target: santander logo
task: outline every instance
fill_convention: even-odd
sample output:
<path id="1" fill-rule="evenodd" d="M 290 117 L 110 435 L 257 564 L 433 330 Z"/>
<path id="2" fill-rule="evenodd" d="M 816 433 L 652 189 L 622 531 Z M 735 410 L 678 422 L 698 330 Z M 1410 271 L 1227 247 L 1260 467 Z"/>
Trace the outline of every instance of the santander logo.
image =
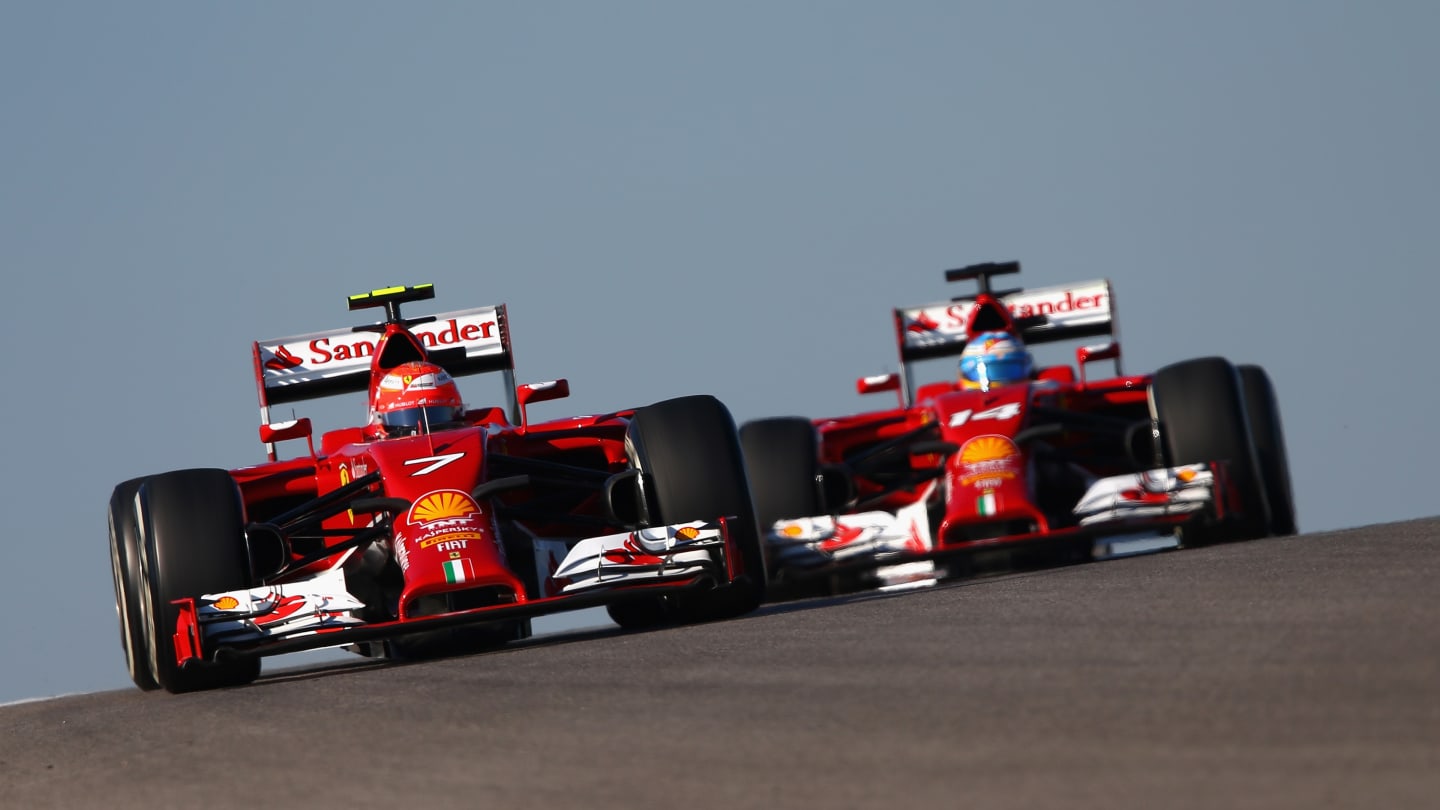
<path id="1" fill-rule="evenodd" d="M 1066 290 L 1063 294 L 1041 299 L 1021 300 L 1008 303 L 1008 308 L 1013 318 L 1022 318 L 1104 309 L 1107 295 L 1102 293 L 1076 295 L 1073 290 Z M 950 305 L 946 310 L 948 326 L 963 328 L 972 305 Z"/>
<path id="2" fill-rule="evenodd" d="M 315 334 L 306 341 L 262 347 L 268 356 L 263 364 L 267 370 L 281 374 L 303 367 L 314 368 L 354 362 L 367 362 L 377 349 L 377 339 L 372 337 L 351 337 L 351 333 L 342 331 Z M 498 323 L 493 314 L 488 314 L 482 319 L 451 318 L 436 324 L 430 324 L 428 329 L 414 328 L 413 333 L 427 349 L 461 346 L 471 346 L 499 342 Z"/>
<path id="3" fill-rule="evenodd" d="M 284 371 L 301 365 L 303 361 L 297 357 L 284 345 L 280 345 L 275 350 L 271 359 L 267 360 L 264 364 L 267 369 L 278 371 Z"/>
<path id="4" fill-rule="evenodd" d="M 1102 293 L 1087 295 L 1076 295 L 1071 291 L 1067 290 L 1062 297 L 1034 302 L 1017 303 L 1010 306 L 1012 315 L 1020 318 L 1042 315 L 1073 312 L 1092 309 L 1099 309 L 1105 306 L 1106 295 Z"/>
<path id="5" fill-rule="evenodd" d="M 913 333 L 920 333 L 934 331 L 939 327 L 939 323 L 922 311 L 906 325 L 906 331 Z"/>

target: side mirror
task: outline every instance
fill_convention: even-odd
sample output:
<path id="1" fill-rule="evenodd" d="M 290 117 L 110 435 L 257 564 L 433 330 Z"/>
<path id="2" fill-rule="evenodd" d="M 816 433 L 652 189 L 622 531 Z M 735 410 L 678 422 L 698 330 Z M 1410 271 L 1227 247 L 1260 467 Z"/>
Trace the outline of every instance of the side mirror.
<path id="1" fill-rule="evenodd" d="M 307 445 L 310 456 L 315 457 L 312 436 L 312 424 L 310 418 L 300 418 L 283 422 L 263 424 L 259 427 L 260 440 L 268 447 L 271 461 L 275 460 L 275 452 L 273 446 L 276 442 L 303 438 L 307 440 Z"/>
<path id="2" fill-rule="evenodd" d="M 893 391 L 898 391 L 900 387 L 900 377 L 895 372 L 881 375 L 862 377 L 857 380 L 856 385 L 857 393 L 866 394 Z"/>
<path id="3" fill-rule="evenodd" d="M 570 393 L 567 379 L 559 379 L 550 381 L 524 384 L 517 386 L 517 398 L 522 407 L 528 404 L 533 403 L 560 399 L 568 397 Z"/>
<path id="4" fill-rule="evenodd" d="M 859 394 L 866 394 L 892 391 L 896 393 L 899 407 L 903 408 L 906 406 L 905 395 L 901 390 L 901 379 L 899 374 L 893 372 L 886 374 L 859 378 L 856 383 L 856 389 Z"/>
<path id="5" fill-rule="evenodd" d="M 262 424 L 259 429 L 259 434 L 262 442 L 266 444 L 301 438 L 310 438 L 312 434 L 312 424 L 310 418 L 301 418 L 290 421 L 266 424 Z"/>
<path id="6" fill-rule="evenodd" d="M 530 404 L 547 401 L 556 400 L 568 397 L 570 393 L 568 379 L 561 379 L 543 382 L 522 384 L 516 387 L 517 400 L 520 407 L 522 428 L 528 424 L 527 408 Z"/>

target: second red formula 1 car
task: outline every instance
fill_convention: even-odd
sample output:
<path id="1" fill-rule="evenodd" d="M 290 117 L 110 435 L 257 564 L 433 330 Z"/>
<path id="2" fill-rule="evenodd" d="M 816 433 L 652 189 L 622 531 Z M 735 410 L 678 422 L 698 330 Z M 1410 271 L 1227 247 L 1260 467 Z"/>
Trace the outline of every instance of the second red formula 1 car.
<path id="1" fill-rule="evenodd" d="M 110 547 L 122 642 L 132 679 L 140 689 L 178 692 L 242 684 L 257 678 L 261 657 L 337 645 L 364 655 L 409 658 L 465 652 L 528 636 L 532 616 L 603 605 L 618 624 L 629 628 L 737 617 L 762 603 L 768 578 L 736 427 L 725 405 L 704 394 L 606 413 L 534 423 L 527 415 L 531 405 L 569 395 L 566 380 L 515 385 L 509 323 L 504 305 L 412 318 L 401 317 L 401 304 L 433 298 L 431 285 L 390 288 L 350 297 L 350 309 L 382 308 L 384 322 L 256 342 L 252 351 L 268 461 L 254 466 L 179 470 L 135 478 L 115 487 L 109 505 Z M 368 423 L 325 432 L 316 448 L 309 419 L 270 422 L 272 406 L 360 391 L 368 395 Z M 502 405 L 473 408 L 462 402 L 454 378 L 484 372 L 501 377 Z M 276 442 L 301 443 L 305 450 L 282 461 Z"/>
<path id="2" fill-rule="evenodd" d="M 993 290 L 992 277 L 1019 272 L 1018 262 L 983 264 L 946 272 L 947 281 L 974 281 L 979 291 L 952 300 L 893 311 L 901 371 L 857 381 L 860 393 L 894 392 L 899 407 L 833 418 L 781 417 L 748 421 L 740 431 L 777 593 L 812 592 L 816 582 L 829 589 L 897 585 L 968 571 L 976 559 L 1020 552 L 1048 562 L 1088 559 L 1106 539 L 1168 534 L 1190 545 L 1295 533 L 1296 520 L 1278 402 L 1264 369 L 1210 356 L 1174 363 L 1152 374 L 1122 374 L 1110 283 L 1103 280 L 1031 290 Z M 1026 345 L 1097 338 L 1105 342 L 1075 348 L 1075 363 L 1035 368 Z M 959 356 L 961 373 L 922 384 L 916 379 L 920 361 Z M 1114 374 L 1096 374 L 1100 361 L 1113 362 Z"/>

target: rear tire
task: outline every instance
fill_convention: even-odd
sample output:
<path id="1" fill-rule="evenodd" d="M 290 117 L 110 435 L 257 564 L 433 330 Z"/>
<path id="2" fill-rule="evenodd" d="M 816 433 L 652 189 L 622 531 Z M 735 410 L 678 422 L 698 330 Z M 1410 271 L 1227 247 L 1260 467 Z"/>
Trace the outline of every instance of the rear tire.
<path id="1" fill-rule="evenodd" d="M 131 679 L 140 690 L 151 691 L 158 689 L 159 685 L 151 671 L 145 642 L 146 632 L 140 599 L 144 591 L 140 566 L 134 503 L 136 495 L 145 478 L 141 477 L 126 481 L 116 486 L 110 497 L 108 519 L 112 570 L 122 646 L 125 653 L 127 670 Z"/>
<path id="2" fill-rule="evenodd" d="M 667 597 L 633 599 L 606 607 L 612 619 L 623 628 L 637 629 L 675 621 L 684 623 L 732 618 L 756 610 L 766 594 L 766 566 L 743 456 L 733 418 L 726 407 L 711 395 L 698 395 L 667 400 L 639 409 L 632 417 L 625 442 L 633 464 L 641 470 L 651 526 L 735 516 L 726 525 L 740 558 L 729 562 L 738 569 L 734 580 L 710 590 Z"/>
<path id="3" fill-rule="evenodd" d="M 139 603 L 144 617 L 145 641 L 149 667 L 158 685 L 173 693 L 247 684 L 259 676 L 259 658 L 225 659 L 180 667 L 176 661 L 174 637 L 180 610 L 172 600 L 251 587 L 250 564 L 244 533 L 243 508 L 238 488 L 226 469 L 193 469 L 176 471 L 150 477 L 140 485 L 135 501 L 143 590 Z"/>
<path id="4" fill-rule="evenodd" d="M 1273 536 L 1286 536 L 1296 534 L 1298 530 L 1287 452 L 1277 397 L 1269 376 L 1263 368 L 1257 365 L 1240 365 L 1238 370 L 1242 383 L 1247 414 L 1269 509 L 1269 533 Z"/>
<path id="5" fill-rule="evenodd" d="M 1181 531 L 1184 546 L 1253 539 L 1267 535 L 1268 512 L 1263 480 L 1246 415 L 1246 406 L 1240 374 L 1230 362 L 1218 356 L 1183 361 L 1158 370 L 1152 380 L 1150 395 L 1152 412 L 1161 427 L 1161 448 L 1168 466 L 1214 461 L 1227 461 L 1227 473 L 1240 498 L 1241 514 L 1212 525 L 1189 524 Z"/>

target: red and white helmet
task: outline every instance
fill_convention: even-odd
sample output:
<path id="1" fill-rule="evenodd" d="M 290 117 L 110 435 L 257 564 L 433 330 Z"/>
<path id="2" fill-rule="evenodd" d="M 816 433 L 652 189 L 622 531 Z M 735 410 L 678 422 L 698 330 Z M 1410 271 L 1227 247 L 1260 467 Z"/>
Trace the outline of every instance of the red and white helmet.
<path id="1" fill-rule="evenodd" d="M 370 425 L 385 437 L 407 436 L 455 426 L 463 422 L 464 405 L 454 379 L 442 368 L 429 362 L 407 362 L 390 369 L 374 388 L 369 409 Z"/>

